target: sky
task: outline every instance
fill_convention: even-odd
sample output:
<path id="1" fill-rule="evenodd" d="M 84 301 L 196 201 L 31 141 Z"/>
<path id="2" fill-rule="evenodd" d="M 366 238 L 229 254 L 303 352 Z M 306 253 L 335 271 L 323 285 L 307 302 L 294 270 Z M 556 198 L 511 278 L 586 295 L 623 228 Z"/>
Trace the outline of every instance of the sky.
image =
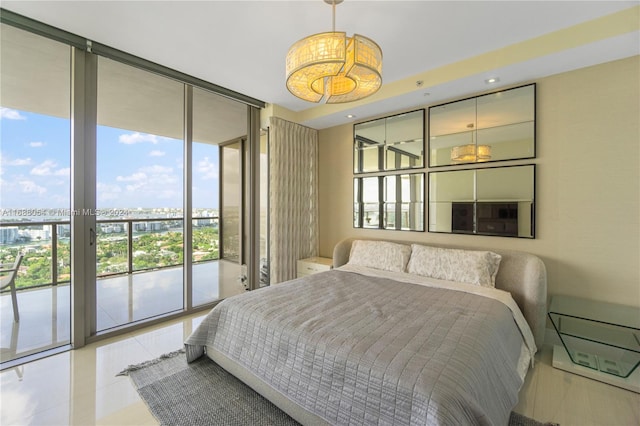
<path id="1" fill-rule="evenodd" d="M 33 208 L 46 209 L 70 209 L 70 120 L 6 108 L 0 108 L 0 208 L 4 210 Z M 97 133 L 97 208 L 156 208 L 160 207 L 181 208 L 183 201 L 183 141 L 129 130 L 98 126 Z M 193 208 L 219 208 L 219 147 L 201 143 L 193 143 Z"/>

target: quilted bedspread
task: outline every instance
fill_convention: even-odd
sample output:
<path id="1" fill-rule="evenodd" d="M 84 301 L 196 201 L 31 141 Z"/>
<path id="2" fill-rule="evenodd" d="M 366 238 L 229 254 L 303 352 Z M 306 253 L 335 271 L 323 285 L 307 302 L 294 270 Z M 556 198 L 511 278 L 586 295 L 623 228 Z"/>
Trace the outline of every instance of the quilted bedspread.
<path id="1" fill-rule="evenodd" d="M 340 425 L 353 424 L 506 425 L 511 411 L 516 404 L 522 381 L 517 369 L 523 346 L 523 333 L 516 323 L 512 308 L 493 298 L 458 290 L 407 283 L 383 277 L 374 277 L 338 269 L 305 277 L 224 300 L 211 311 L 185 343 L 188 361 L 192 361 L 202 355 L 207 345 L 215 348 L 306 409 L 332 424 Z"/>

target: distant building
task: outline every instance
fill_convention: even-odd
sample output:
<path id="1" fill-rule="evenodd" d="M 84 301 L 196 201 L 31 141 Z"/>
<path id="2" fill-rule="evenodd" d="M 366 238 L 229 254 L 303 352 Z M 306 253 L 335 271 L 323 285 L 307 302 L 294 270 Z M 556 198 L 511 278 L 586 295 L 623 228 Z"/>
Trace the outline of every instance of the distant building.
<path id="1" fill-rule="evenodd" d="M 4 227 L 0 228 L 0 244 L 13 244 L 17 240 L 19 235 L 17 226 L 12 226 L 8 227 Z"/>
<path id="2" fill-rule="evenodd" d="M 51 231 L 49 227 L 43 227 L 43 229 L 27 229 L 19 231 L 19 235 L 28 237 L 31 240 L 38 240 L 43 241 L 51 239 Z"/>

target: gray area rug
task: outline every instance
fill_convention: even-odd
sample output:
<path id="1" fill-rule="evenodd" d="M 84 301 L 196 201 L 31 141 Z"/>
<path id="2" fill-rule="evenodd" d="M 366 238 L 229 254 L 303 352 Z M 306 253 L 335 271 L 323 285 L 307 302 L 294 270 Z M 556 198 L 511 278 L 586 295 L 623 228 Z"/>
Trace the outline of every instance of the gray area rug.
<path id="1" fill-rule="evenodd" d="M 227 426 L 264 425 L 298 425 L 298 423 L 266 399 L 205 356 L 188 365 L 182 349 L 162 356 L 157 359 L 129 367 L 118 375 L 129 375 L 140 395 L 161 425 L 174 426 L 223 425 Z M 552 426 L 552 423 L 542 423 L 513 412 L 508 426 Z"/>

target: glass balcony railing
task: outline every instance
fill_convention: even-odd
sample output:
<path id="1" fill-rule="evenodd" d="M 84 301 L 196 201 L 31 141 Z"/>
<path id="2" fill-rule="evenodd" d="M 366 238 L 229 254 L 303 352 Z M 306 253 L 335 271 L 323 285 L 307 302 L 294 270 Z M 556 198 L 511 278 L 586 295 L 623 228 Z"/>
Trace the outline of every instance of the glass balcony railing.
<path id="1" fill-rule="evenodd" d="M 108 219 L 96 221 L 96 234 L 97 238 L 96 253 L 97 260 L 96 273 L 98 278 L 183 265 L 183 220 L 175 218 L 141 218 L 139 219 Z M 12 263 L 19 252 L 24 254 L 21 270 L 16 279 L 17 288 L 22 289 L 56 285 L 70 282 L 71 262 L 70 243 L 71 225 L 69 221 L 19 221 L 0 223 L 0 263 Z M 219 217 L 192 217 L 192 263 L 198 263 L 219 259 Z"/>

